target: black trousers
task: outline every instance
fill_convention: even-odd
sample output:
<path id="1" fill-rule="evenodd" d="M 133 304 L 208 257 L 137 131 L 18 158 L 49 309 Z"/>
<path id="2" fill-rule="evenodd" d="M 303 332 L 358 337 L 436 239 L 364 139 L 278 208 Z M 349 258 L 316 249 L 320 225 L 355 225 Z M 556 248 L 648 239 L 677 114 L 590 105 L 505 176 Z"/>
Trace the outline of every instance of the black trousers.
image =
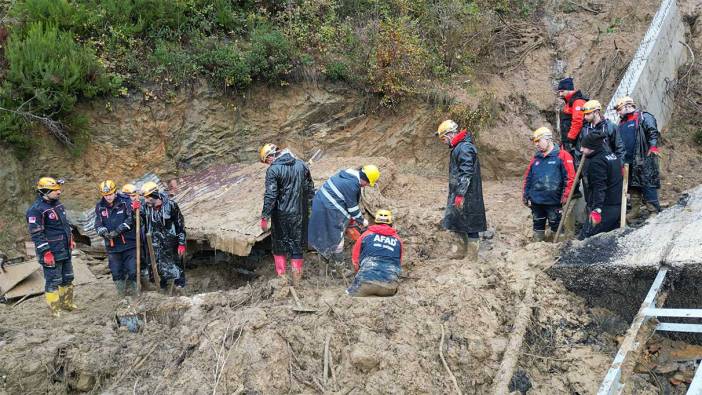
<path id="1" fill-rule="evenodd" d="M 560 205 L 541 205 L 532 203 L 531 207 L 533 220 L 533 230 L 538 231 L 545 231 L 546 222 L 548 222 L 550 228 L 553 232 L 557 231 L 561 218 L 562 210 Z"/>
<path id="2" fill-rule="evenodd" d="M 601 220 L 600 224 L 593 226 L 589 220 L 583 225 L 579 239 L 582 240 L 600 233 L 608 232 L 612 230 L 616 229 L 620 226 L 621 210 L 621 205 L 617 205 L 615 206 L 606 206 L 602 207 Z M 588 207 L 588 216 L 591 211 Z"/>

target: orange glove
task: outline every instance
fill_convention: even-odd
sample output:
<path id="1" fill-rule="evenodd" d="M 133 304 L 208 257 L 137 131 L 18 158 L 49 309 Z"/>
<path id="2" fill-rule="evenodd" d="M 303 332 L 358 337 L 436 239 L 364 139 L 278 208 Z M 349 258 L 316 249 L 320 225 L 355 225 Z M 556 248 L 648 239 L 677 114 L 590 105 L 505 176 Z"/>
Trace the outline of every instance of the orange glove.
<path id="1" fill-rule="evenodd" d="M 71 237 L 70 244 L 70 250 L 74 250 L 76 246 L 76 244 L 73 238 L 74 237 Z"/>
<path id="2" fill-rule="evenodd" d="M 597 225 L 601 223 L 602 218 L 601 217 L 601 213 L 593 210 L 590 214 L 590 220 L 593 225 Z"/>
<path id="3" fill-rule="evenodd" d="M 262 231 L 267 231 L 268 229 L 268 220 L 265 218 L 261 218 L 260 225 L 260 229 L 261 227 Z"/>
<path id="4" fill-rule="evenodd" d="M 464 197 L 461 195 L 457 195 L 454 199 L 454 206 L 459 209 L 463 207 L 463 205 Z"/>
<path id="5" fill-rule="evenodd" d="M 138 211 L 140 209 L 141 205 L 140 201 L 138 199 L 131 202 L 131 206 L 133 210 Z"/>
<path id="6" fill-rule="evenodd" d="M 179 256 L 183 256 L 185 254 L 186 250 L 186 246 L 184 245 L 179 245 L 177 249 L 177 252 Z"/>

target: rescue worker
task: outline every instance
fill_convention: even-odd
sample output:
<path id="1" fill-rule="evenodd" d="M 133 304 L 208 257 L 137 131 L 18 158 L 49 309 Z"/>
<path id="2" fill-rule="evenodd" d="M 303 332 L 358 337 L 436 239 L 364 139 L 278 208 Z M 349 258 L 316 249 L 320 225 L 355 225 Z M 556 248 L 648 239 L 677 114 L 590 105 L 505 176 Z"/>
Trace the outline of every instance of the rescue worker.
<path id="1" fill-rule="evenodd" d="M 454 232 L 460 241 L 451 251 L 453 257 L 458 258 L 462 256 L 472 260 L 477 260 L 479 245 L 479 232 L 485 231 L 487 223 L 483 198 L 481 175 L 477 149 L 472 141 L 472 136 L 464 129 L 459 131 L 457 123 L 452 120 L 445 120 L 439 126 L 435 134 L 450 148 L 449 179 L 449 190 L 446 209 L 442 225 L 445 229 Z"/>
<path id="2" fill-rule="evenodd" d="M 581 107 L 590 99 L 579 90 L 575 90 L 573 78 L 568 77 L 559 81 L 557 91 L 559 96 L 564 102 L 562 109 L 559 114 L 560 124 L 560 131 L 562 147 L 573 156 L 575 156 L 574 150 L 576 141 L 584 124 L 584 115 Z"/>
<path id="3" fill-rule="evenodd" d="M 309 209 L 311 201 L 314 195 L 314 184 L 309 170 L 304 161 L 298 159 L 288 150 L 279 150 L 275 144 L 264 144 L 259 151 L 260 161 L 269 165 L 266 172 L 264 201 L 261 217 L 261 230 L 266 231 L 270 225 L 271 231 L 273 255 L 277 275 L 286 281 L 286 258 L 290 257 L 293 285 L 297 286 L 302 278 L 303 258 L 303 248 L 306 244 Z"/>
<path id="4" fill-rule="evenodd" d="M 133 203 L 128 196 L 117 192 L 115 183 L 111 180 L 105 180 L 99 184 L 99 190 L 102 196 L 95 208 L 95 220 L 94 227 L 98 235 L 103 238 L 108 255 L 108 263 L 117 292 L 120 297 L 137 293 L 136 274 L 136 231 L 134 221 Z"/>
<path id="5" fill-rule="evenodd" d="M 141 257 L 140 269 L 141 273 L 139 273 L 142 279 L 141 284 L 144 289 L 150 283 L 154 282 L 154 277 L 151 270 L 149 253 L 148 254 L 143 222 L 140 223 L 139 236 L 141 240 L 139 253 Z M 141 209 L 144 205 L 144 199 L 140 196 L 139 192 L 134 184 L 126 183 L 121 190 L 122 194 L 128 196 L 132 203 L 132 207 L 134 211 L 134 216 L 136 220 L 137 213 L 141 213 Z"/>
<path id="6" fill-rule="evenodd" d="M 338 265 L 342 264 L 343 257 L 344 235 L 346 228 L 356 223 L 368 227 L 368 222 L 363 216 L 360 206 L 361 188 L 369 186 L 374 187 L 380 176 L 380 171 L 375 165 L 367 164 L 360 168 L 341 170 L 325 182 L 315 194 L 312 203 L 312 209 L 308 231 L 308 238 L 310 246 L 317 250 L 325 260 L 330 260 Z"/>
<path id="7" fill-rule="evenodd" d="M 619 227 L 620 221 L 621 196 L 623 179 L 620 159 L 613 153 L 609 151 L 608 147 L 604 142 L 607 137 L 601 129 L 590 133 L 584 137 L 581 143 L 581 149 L 587 160 L 583 167 L 583 181 L 585 185 L 587 209 L 590 217 L 583 227 L 580 237 L 581 240 L 599 233 L 610 231 Z"/>
<path id="8" fill-rule="evenodd" d="M 561 218 L 562 207 L 566 202 L 573 186 L 575 173 L 572 156 L 565 150 L 554 145 L 552 131 L 545 127 L 541 127 L 533 132 L 532 140 L 536 147 L 537 151 L 525 171 L 523 185 L 523 203 L 532 210 L 533 224 L 533 240 L 537 242 L 545 241 L 545 229 L 547 220 L 553 235 L 557 232 Z"/>
<path id="9" fill-rule="evenodd" d="M 575 162 L 579 164 L 579 160 L 581 156 L 580 149 L 582 139 L 590 133 L 596 131 L 601 131 L 604 137 L 604 143 L 608 148 L 609 151 L 615 154 L 623 165 L 626 152 L 617 126 L 612 122 L 604 117 L 602 111 L 602 107 L 599 101 L 595 100 L 591 100 L 586 102 L 583 108 L 584 118 L 586 122 L 575 144 L 577 150 L 576 155 Z"/>
<path id="10" fill-rule="evenodd" d="M 658 160 L 659 152 L 658 147 L 659 133 L 656 120 L 652 114 L 637 109 L 634 101 L 631 97 L 625 96 L 618 99 L 615 108 L 621 119 L 618 130 L 623 142 L 626 153 L 624 162 L 629 165 L 628 191 L 630 195 L 631 209 L 626 219 L 630 221 L 639 216 L 640 206 L 643 200 L 649 213 L 657 213 L 661 210 L 658 198 L 658 190 L 660 186 L 659 165 Z"/>
<path id="11" fill-rule="evenodd" d="M 75 246 L 72 236 L 70 223 L 68 219 L 63 205 L 59 200 L 63 182 L 50 177 L 43 177 L 38 180 L 36 187 L 38 197 L 26 213 L 29 233 L 36 249 L 36 254 L 39 263 L 42 267 L 45 280 L 45 298 L 53 317 L 60 318 L 60 310 L 72 311 L 78 307 L 74 303 L 74 288 L 73 284 L 74 275 L 71 258 L 71 252 Z"/>
<path id="12" fill-rule="evenodd" d="M 375 213 L 375 225 L 370 226 L 360 237 L 356 242 L 352 251 L 352 262 L 357 275 L 346 292 L 352 296 L 393 296 L 397 291 L 402 262 L 402 242 L 393 226 L 392 211 L 380 209 Z"/>
<path id="13" fill-rule="evenodd" d="M 167 288 L 171 289 L 175 286 L 177 290 L 182 290 L 186 284 L 185 272 L 180 258 L 184 257 L 186 250 L 186 235 L 183 216 L 176 202 L 169 199 L 167 194 L 159 191 L 158 185 L 154 182 L 146 182 L 142 187 L 141 191 L 146 203 L 142 211 L 144 222 L 145 232 L 152 235 L 152 243 L 156 259 L 156 266 L 161 279 L 160 288 L 164 290 Z"/>

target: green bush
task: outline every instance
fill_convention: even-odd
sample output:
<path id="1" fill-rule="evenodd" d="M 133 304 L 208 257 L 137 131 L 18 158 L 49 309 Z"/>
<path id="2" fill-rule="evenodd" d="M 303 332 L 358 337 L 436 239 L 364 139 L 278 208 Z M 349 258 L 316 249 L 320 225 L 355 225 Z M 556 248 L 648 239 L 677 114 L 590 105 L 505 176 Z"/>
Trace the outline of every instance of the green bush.
<path id="1" fill-rule="evenodd" d="M 151 61 L 157 66 L 151 70 L 154 79 L 173 84 L 177 86 L 190 81 L 198 75 L 200 68 L 196 58 L 188 49 L 184 48 L 177 43 L 173 43 L 165 41 L 161 41 L 157 43 Z"/>
<path id="2" fill-rule="evenodd" d="M 250 39 L 250 48 L 247 54 L 247 61 L 253 78 L 257 80 L 274 82 L 280 80 L 286 76 L 292 70 L 293 49 L 285 36 L 279 30 L 266 26 L 256 28 L 251 34 Z"/>
<path id="3" fill-rule="evenodd" d="M 325 65 L 324 72 L 327 78 L 332 81 L 346 81 L 350 79 L 350 71 L 349 67 L 345 62 L 341 61 L 333 61 Z"/>
<path id="4" fill-rule="evenodd" d="M 59 30 L 56 25 L 37 22 L 30 25 L 25 35 L 15 33 L 9 37 L 5 50 L 7 68 L 2 89 L 2 103 L 6 109 L 15 110 L 19 107 L 21 111 L 65 122 L 69 128 L 69 135 L 77 130 L 71 128 L 70 115 L 77 101 L 81 98 L 90 98 L 100 94 L 109 93 L 122 82 L 117 79 L 113 79 L 105 73 L 92 50 L 75 42 L 71 33 Z M 20 149 L 27 149 L 26 139 L 17 133 L 27 119 L 18 119 L 18 115 L 5 112 L 4 118 L 0 123 L 2 140 Z"/>
<path id="5" fill-rule="evenodd" d="M 693 140 L 698 146 L 702 147 L 702 129 L 698 129 L 698 130 L 694 132 L 693 136 Z"/>
<path id="6" fill-rule="evenodd" d="M 205 50 L 203 53 L 198 56 L 198 62 L 209 78 L 213 82 L 215 86 L 222 86 L 226 88 L 244 89 L 250 85 L 252 81 L 250 68 L 245 55 L 234 46 L 222 46 Z"/>

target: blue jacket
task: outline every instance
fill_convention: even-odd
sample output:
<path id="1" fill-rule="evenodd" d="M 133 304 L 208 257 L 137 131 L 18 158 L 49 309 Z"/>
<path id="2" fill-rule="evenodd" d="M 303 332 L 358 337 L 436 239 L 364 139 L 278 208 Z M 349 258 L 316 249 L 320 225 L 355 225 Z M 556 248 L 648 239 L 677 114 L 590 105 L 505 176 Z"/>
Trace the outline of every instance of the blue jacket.
<path id="1" fill-rule="evenodd" d="M 352 253 L 352 261 L 357 272 L 357 274 L 351 286 L 349 287 L 348 292 L 352 294 L 364 283 L 370 281 L 388 283 L 397 282 L 401 273 L 402 249 L 402 242 L 397 234 L 395 229 L 388 225 L 382 224 L 377 224 L 369 227 L 367 231 L 362 234 L 354 246 Z"/>
<path id="2" fill-rule="evenodd" d="M 26 215 L 30 236 L 35 245 L 37 256 L 40 263 L 43 264 L 43 256 L 47 251 L 51 251 L 56 261 L 69 260 L 71 257 L 70 245 L 71 237 L 71 228 L 62 203 L 58 200 L 48 201 L 39 196 L 30 208 L 27 210 Z"/>
<path id="3" fill-rule="evenodd" d="M 572 156 L 565 150 L 556 147 L 546 156 L 541 152 L 536 153 L 525 172 L 523 184 L 523 200 L 542 205 L 560 205 L 562 200 L 568 197 L 574 181 L 575 174 Z"/>
<path id="4" fill-rule="evenodd" d="M 109 232 L 116 231 L 119 235 L 111 239 L 105 238 L 105 246 L 108 253 L 122 252 L 127 250 L 136 248 L 136 233 L 134 216 L 129 197 L 121 194 L 117 194 L 112 205 L 109 205 L 103 197 L 96 205 L 95 210 L 95 220 L 94 227 L 97 233 L 100 228 L 104 228 Z"/>
<path id="5" fill-rule="evenodd" d="M 339 172 L 326 181 L 313 197 L 312 208 L 308 231 L 309 244 L 323 255 L 327 256 L 335 250 L 343 238 L 344 232 L 351 218 L 361 223 L 363 219 L 359 204 L 361 189 L 358 169 L 347 169 Z"/>

